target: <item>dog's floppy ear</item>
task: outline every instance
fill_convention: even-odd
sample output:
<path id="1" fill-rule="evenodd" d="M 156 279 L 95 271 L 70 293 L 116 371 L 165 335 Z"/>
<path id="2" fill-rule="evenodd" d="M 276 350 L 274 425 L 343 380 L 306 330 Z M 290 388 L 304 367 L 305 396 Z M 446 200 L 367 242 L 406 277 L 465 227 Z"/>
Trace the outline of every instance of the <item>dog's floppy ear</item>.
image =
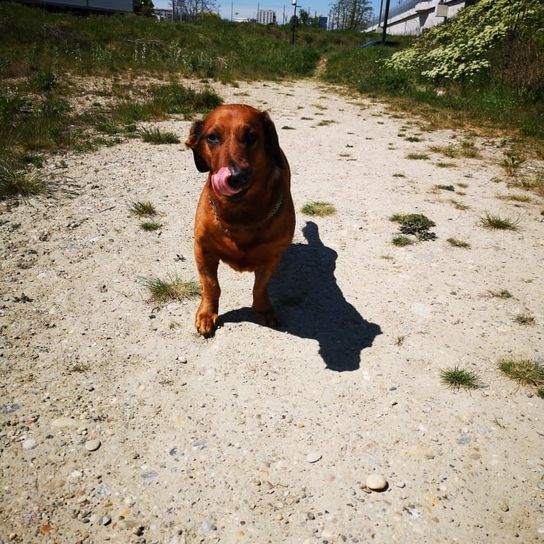
<path id="1" fill-rule="evenodd" d="M 210 168 L 207 163 L 202 156 L 199 151 L 199 145 L 201 140 L 203 127 L 204 123 L 203 120 L 197 120 L 193 122 L 191 127 L 189 136 L 185 142 L 185 145 L 190 148 L 193 152 L 195 165 L 199 172 L 208 172 Z"/>
<path id="2" fill-rule="evenodd" d="M 279 168 L 283 168 L 284 164 L 283 154 L 280 147 L 275 126 L 267 112 L 262 112 L 261 114 L 263 123 L 265 138 L 265 151 L 274 161 Z"/>

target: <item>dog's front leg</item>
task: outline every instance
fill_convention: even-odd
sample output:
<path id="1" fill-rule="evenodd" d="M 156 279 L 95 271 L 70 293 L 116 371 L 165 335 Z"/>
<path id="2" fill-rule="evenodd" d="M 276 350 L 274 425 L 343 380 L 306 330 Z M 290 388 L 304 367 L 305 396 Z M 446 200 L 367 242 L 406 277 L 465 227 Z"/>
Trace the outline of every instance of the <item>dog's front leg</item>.
<path id="1" fill-rule="evenodd" d="M 279 259 L 255 271 L 255 281 L 253 291 L 253 304 L 252 308 L 256 316 L 258 323 L 262 325 L 274 328 L 278 326 L 278 321 L 268 295 L 268 288 L 271 278 L 279 263 Z"/>
<path id="2" fill-rule="evenodd" d="M 196 314 L 195 321 L 195 325 L 198 333 L 205 337 L 210 337 L 214 334 L 217 324 L 220 293 L 220 288 L 217 275 L 219 260 L 217 257 L 205 251 L 198 245 L 195 249 L 195 257 L 201 285 L 201 302 Z"/>

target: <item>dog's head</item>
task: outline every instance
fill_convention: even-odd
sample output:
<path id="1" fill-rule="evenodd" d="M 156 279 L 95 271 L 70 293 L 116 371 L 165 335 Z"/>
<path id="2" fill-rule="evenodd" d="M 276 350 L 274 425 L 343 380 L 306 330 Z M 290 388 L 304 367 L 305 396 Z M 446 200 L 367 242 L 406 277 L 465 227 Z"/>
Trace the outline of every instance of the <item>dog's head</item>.
<path id="1" fill-rule="evenodd" d="M 193 151 L 195 164 L 200 172 L 210 172 L 212 187 L 216 195 L 237 199 L 249 191 L 256 180 L 270 178 L 273 169 L 284 168 L 284 161 L 275 127 L 268 114 L 246 105 L 222 105 L 215 109 L 203 120 L 197 120 L 192 124 L 189 136 L 185 143 Z"/>

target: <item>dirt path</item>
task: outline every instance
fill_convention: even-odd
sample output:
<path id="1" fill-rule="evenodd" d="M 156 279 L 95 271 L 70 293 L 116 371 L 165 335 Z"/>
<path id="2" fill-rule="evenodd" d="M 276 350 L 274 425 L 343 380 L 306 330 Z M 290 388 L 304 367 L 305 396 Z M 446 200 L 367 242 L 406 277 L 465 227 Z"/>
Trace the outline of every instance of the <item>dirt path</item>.
<path id="1" fill-rule="evenodd" d="M 479 159 L 450 160 L 427 151 L 428 146 L 459 142 L 464 135 L 448 131 L 422 132 L 415 121 L 387 114 L 382 106 L 327 92 L 311 81 L 292 84 L 259 84 L 221 89 L 227 101 L 245 102 L 270 111 L 293 171 L 293 194 L 297 211 L 309 200 L 328 201 L 338 209 L 336 215 L 319 219 L 298 215 L 296 238 L 272 290 L 285 329 L 277 331 L 256 326 L 249 311 L 252 277 L 221 268 L 223 323 L 215 338 L 207 341 L 194 335 L 193 321 L 197 300 L 152 308 L 140 278 L 153 276 L 197 279 L 192 252 L 193 214 L 204 177 L 194 169 L 191 153 L 178 146 L 155 146 L 135 140 L 91 154 L 67 156 L 64 174 L 78 185 L 78 196 L 35 200 L 0 214 L 2 245 L 0 437 L 0 539 L 4 542 L 275 543 L 409 542 L 527 543 L 544 541 L 543 401 L 501 376 L 496 367 L 499 357 L 519 354 L 544 360 L 542 205 L 506 202 L 495 198 L 507 188 L 489 181 L 499 174 L 499 152 L 490 143 L 475 140 L 484 155 Z M 387 219 L 394 213 L 423 213 L 436 222 L 437 239 L 399 249 L 390 244 L 398 226 Z M 440 370 L 457 365 L 478 372 L 484 387 L 471 393 L 451 391 L 440 383 Z M 127 208 L 136 200 L 151 200 L 161 213 L 162 230 L 145 234 Z M 518 232 L 484 230 L 477 223 L 484 211 L 520 218 Z M 372 472 L 385 475 L 390 487 L 383 493 L 368 493 L 361 487 Z M 158 125 L 185 137 L 189 122 L 172 120 Z M 525 327 L 513 321 L 520 312 L 534 315 L 535 325 Z M 445 241 L 451 237 L 468 241 L 471 249 L 455 248 Z M 507 289 L 514 297 L 505 300 L 488 295 L 490 290 Z M 406 160 L 408 152 L 428 152 L 431 160 Z M 397 136 L 402 125 L 421 143 Z M 435 184 L 454 185 L 456 192 L 434 189 Z M 85 449 L 96 438 L 102 443 L 95 452 Z M 437 162 L 454 162 L 456 167 L 438 168 Z M 470 209 L 459 209 L 449 201 L 453 198 Z"/>

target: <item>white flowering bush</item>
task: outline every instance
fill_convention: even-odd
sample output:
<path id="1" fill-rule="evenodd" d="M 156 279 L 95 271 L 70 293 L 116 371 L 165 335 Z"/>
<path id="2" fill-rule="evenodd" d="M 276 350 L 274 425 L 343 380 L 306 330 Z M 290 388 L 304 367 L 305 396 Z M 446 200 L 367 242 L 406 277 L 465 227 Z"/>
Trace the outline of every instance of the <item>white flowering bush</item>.
<path id="1" fill-rule="evenodd" d="M 464 9 L 454 18 L 441 25 L 430 30 L 417 39 L 411 48 L 396 53 L 384 63 L 387 68 L 403 72 L 408 72 L 432 81 L 473 81 L 489 69 L 491 53 L 496 46 L 514 32 L 523 34 L 526 30 L 540 28 L 543 33 L 541 24 L 544 19 L 544 4 L 539 0 L 480 0 L 476 5 Z"/>

